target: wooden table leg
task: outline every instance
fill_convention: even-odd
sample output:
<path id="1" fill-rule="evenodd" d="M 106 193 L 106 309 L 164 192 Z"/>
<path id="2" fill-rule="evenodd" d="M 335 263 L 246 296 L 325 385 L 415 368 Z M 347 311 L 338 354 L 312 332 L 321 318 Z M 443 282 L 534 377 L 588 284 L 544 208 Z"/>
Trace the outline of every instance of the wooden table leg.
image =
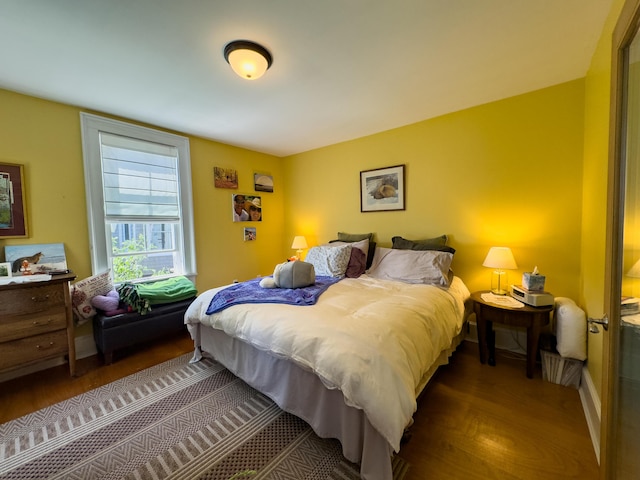
<path id="1" fill-rule="evenodd" d="M 527 328 L 527 360 L 526 373 L 528 378 L 533 378 L 535 367 L 537 351 L 542 322 L 540 317 L 537 315 L 533 315 L 530 327 Z"/>
<path id="2" fill-rule="evenodd" d="M 476 316 L 476 322 L 478 339 L 479 351 L 480 360 L 481 364 L 485 364 L 487 360 L 488 353 L 487 344 L 486 327 L 486 323 L 482 315 L 482 306 L 476 303 L 474 309 Z"/>
<path id="3" fill-rule="evenodd" d="M 495 332 L 493 328 L 493 321 L 486 321 L 486 332 L 488 355 L 488 363 L 491 367 L 496 365 L 495 356 Z"/>

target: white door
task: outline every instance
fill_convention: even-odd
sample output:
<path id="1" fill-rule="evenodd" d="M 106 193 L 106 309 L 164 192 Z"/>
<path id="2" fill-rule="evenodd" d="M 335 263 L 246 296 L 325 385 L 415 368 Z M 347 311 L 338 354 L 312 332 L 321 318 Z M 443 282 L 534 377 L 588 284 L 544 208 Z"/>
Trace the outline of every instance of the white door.
<path id="1" fill-rule="evenodd" d="M 627 0 L 613 36 L 614 48 L 612 78 L 612 126 L 611 134 L 607 256 L 607 308 L 610 329 L 605 333 L 603 406 L 601 444 L 601 479 L 640 479 L 640 39 L 639 28 L 640 0 Z"/>

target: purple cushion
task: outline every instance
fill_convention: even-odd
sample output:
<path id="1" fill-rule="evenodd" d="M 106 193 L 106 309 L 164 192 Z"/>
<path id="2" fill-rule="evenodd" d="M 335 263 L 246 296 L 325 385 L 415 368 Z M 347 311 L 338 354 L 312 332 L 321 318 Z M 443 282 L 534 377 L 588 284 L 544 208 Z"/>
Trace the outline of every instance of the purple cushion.
<path id="1" fill-rule="evenodd" d="M 103 311 L 112 311 L 118 309 L 120 299 L 117 290 L 113 290 L 104 295 L 96 295 L 91 299 L 91 303 L 94 307 Z"/>
<path id="2" fill-rule="evenodd" d="M 352 248 L 350 258 L 345 274 L 346 278 L 357 278 L 365 272 L 366 266 L 366 258 L 365 253 L 361 250 L 357 248 Z"/>

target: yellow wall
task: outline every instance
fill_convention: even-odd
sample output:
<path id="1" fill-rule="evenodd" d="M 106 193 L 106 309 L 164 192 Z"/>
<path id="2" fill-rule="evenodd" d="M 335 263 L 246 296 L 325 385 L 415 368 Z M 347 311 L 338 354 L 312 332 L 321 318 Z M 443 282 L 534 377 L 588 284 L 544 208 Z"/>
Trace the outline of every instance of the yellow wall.
<path id="1" fill-rule="evenodd" d="M 603 314 L 605 218 L 611 32 L 624 1 L 615 0 L 586 78 L 366 137 L 282 159 L 190 136 L 198 277 L 199 290 L 271 273 L 275 264 L 294 252 L 289 247 L 294 235 L 305 234 L 311 246 L 336 238 L 336 232 L 375 232 L 378 244 L 389 247 L 393 234 L 412 239 L 448 234 L 457 251 L 453 267 L 473 291 L 489 287 L 490 271 L 480 266 L 490 245 L 511 246 L 520 269 L 509 274 L 513 282 L 536 265 L 547 277 L 547 288 L 557 296 L 573 297 L 592 317 Z M 64 242 L 69 266 L 81 278 L 91 275 L 80 133 L 79 108 L 0 90 L 0 162 L 24 164 L 30 237 L 23 239 L 0 239 L 0 260 L 3 245 Z M 266 173 L 274 176 L 275 193 L 263 194 L 264 220 L 258 227 L 258 242 L 243 242 L 243 224 L 231 223 L 231 190 L 213 188 L 213 166 L 237 168 L 240 180 L 238 192 L 253 193 L 253 173 Z M 406 211 L 397 212 L 360 213 L 359 171 L 400 164 L 406 165 Z M 589 370 L 598 390 L 601 379 L 602 336 L 589 336 Z"/>
<path id="2" fill-rule="evenodd" d="M 304 233 L 312 246 L 333 239 L 338 231 L 354 233 L 374 232 L 379 245 L 390 246 L 392 236 L 400 235 L 413 240 L 447 233 L 455 249 L 454 272 L 463 278 L 471 291 L 490 287 L 490 270 L 481 266 L 490 245 L 511 246 L 519 268 L 509 274 L 513 284 L 520 279 L 523 271 L 531 271 L 536 265 L 547 278 L 546 288 L 556 295 L 577 298 L 579 293 L 581 227 L 584 81 L 578 80 L 542 90 L 488 104 L 363 138 L 285 158 L 287 195 L 285 211 L 287 237 Z M 406 164 L 406 211 L 360 213 L 359 171 Z"/>
<path id="3" fill-rule="evenodd" d="M 197 285 L 200 291 L 216 286 L 271 273 L 275 264 L 283 260 L 281 251 L 272 249 L 274 244 L 281 245 L 282 215 L 284 193 L 281 160 L 275 157 L 225 145 L 195 137 L 190 137 L 191 160 L 195 219 L 197 265 L 198 272 Z M 81 139 L 79 108 L 0 90 L 0 162 L 24 164 L 29 238 L 0 239 L 0 258 L 4 255 L 2 246 L 33 243 L 64 243 L 68 265 L 80 279 L 91 275 Z M 273 176 L 275 185 L 274 193 L 262 193 L 264 220 L 260 224 L 232 223 L 231 193 L 254 193 L 253 173 L 266 173 Z M 218 189 L 213 186 L 213 166 L 236 168 L 239 174 L 239 190 Z M 258 239 L 254 242 L 243 242 L 243 226 L 256 226 Z"/>
<path id="4" fill-rule="evenodd" d="M 604 309 L 607 187 L 608 165 L 610 92 L 612 33 L 625 0 L 615 0 L 596 49 L 585 82 L 585 121 L 583 193 L 582 205 L 582 247 L 581 260 L 582 270 L 579 303 L 586 311 L 588 316 L 599 318 L 603 316 Z M 599 396 L 602 397 L 603 342 L 604 334 L 588 334 L 588 370 Z"/>

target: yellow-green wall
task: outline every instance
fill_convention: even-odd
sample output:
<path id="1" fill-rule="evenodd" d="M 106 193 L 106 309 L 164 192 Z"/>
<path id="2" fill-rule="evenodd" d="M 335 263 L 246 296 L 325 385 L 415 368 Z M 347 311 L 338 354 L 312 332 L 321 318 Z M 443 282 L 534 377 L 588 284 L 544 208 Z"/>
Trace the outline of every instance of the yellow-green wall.
<path id="1" fill-rule="evenodd" d="M 275 264 L 282 261 L 282 249 L 273 249 L 273 244 L 280 245 L 283 226 L 283 201 L 284 197 L 282 161 L 275 157 L 246 150 L 195 137 L 190 137 L 190 142 L 198 275 L 196 280 L 199 291 L 216 286 L 271 273 Z M 33 243 L 64 243 L 68 265 L 80 279 L 91 275 L 80 124 L 79 108 L 39 99 L 0 89 L 0 162 L 22 164 L 25 170 L 26 195 L 29 238 L 0 239 L 0 259 L 5 245 Z M 253 173 L 266 173 L 273 176 L 275 185 L 274 193 L 262 193 L 264 221 L 259 224 L 232 223 L 231 193 L 254 193 Z M 236 168 L 239 175 L 239 190 L 218 189 L 213 186 L 213 166 Z M 250 225 L 257 228 L 258 242 L 243 242 L 243 228 Z"/>
<path id="2" fill-rule="evenodd" d="M 271 273 L 275 265 L 292 252 L 289 247 L 294 235 L 305 234 L 311 246 L 335 238 L 337 232 L 375 232 L 378 244 L 389 247 L 393 234 L 413 239 L 448 234 L 456 251 L 454 268 L 472 290 L 488 288 L 491 273 L 481 265 L 490 245 L 511 246 L 520 269 L 510 273 L 512 282 L 536 265 L 547 277 L 547 288 L 557 296 L 573 297 L 592 317 L 603 314 L 605 222 L 611 34 L 624 0 L 615 0 L 586 78 L 458 112 L 397 129 L 282 159 L 190 136 L 197 262 L 199 290 Z M 25 239 L 0 239 L 0 260 L 3 245 L 64 242 L 69 266 L 82 278 L 91 275 L 79 118 L 81 109 L 0 89 L 0 161 L 25 165 L 29 237 Z M 243 242 L 243 225 L 231 222 L 231 194 L 237 191 L 214 188 L 212 171 L 214 166 L 237 168 L 240 181 L 238 192 L 253 193 L 253 173 L 267 173 L 274 177 L 275 193 L 263 194 L 264 221 L 257 226 L 258 241 Z M 406 165 L 406 211 L 397 212 L 360 213 L 359 171 L 400 164 Z M 599 394 L 602 372 L 602 336 L 590 335 L 588 367 Z"/>
<path id="3" fill-rule="evenodd" d="M 610 104 L 612 33 L 625 0 L 615 0 L 602 32 L 585 81 L 584 172 L 582 180 L 583 186 L 581 234 L 582 242 L 581 261 L 582 269 L 579 303 L 586 311 L 588 316 L 596 318 L 603 317 L 604 310 L 607 186 L 608 167 L 609 132 L 610 122 L 609 116 Z M 602 397 L 603 355 L 604 334 L 588 334 L 588 358 L 587 367 L 599 396 Z"/>
<path id="4" fill-rule="evenodd" d="M 390 246 L 394 234 L 413 239 L 448 234 L 455 249 L 454 270 L 472 291 L 490 287 L 490 270 L 481 265 L 490 246 L 501 245 L 512 247 L 519 269 L 510 273 L 510 279 L 516 283 L 524 271 L 531 271 L 536 265 L 547 277 L 547 289 L 557 295 L 577 299 L 579 293 L 582 185 L 584 80 L 579 80 L 480 106 L 367 137 L 285 158 L 287 197 L 285 212 L 287 237 L 304 233 L 312 246 L 336 238 L 336 232 L 374 232 L 379 245 Z M 406 211 L 360 213 L 359 171 L 397 165 L 406 165 Z"/>

